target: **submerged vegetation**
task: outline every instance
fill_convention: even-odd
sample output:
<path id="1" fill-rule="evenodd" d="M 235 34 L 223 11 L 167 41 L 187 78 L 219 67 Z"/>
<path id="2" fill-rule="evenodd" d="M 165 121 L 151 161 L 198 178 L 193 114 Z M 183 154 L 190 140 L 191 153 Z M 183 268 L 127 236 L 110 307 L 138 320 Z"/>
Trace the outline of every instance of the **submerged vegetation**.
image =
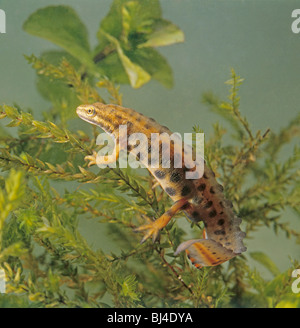
<path id="1" fill-rule="evenodd" d="M 24 31 L 49 40 L 64 50 L 47 52 L 38 57 L 31 55 L 25 57 L 38 74 L 37 85 L 40 93 L 53 104 L 51 110 L 43 111 L 43 120 L 36 120 L 32 113 L 18 106 L 0 105 L 0 118 L 5 128 L 1 128 L 0 145 L 0 266 L 6 277 L 6 294 L 0 294 L 0 307 L 107 307 L 300 307 L 300 295 L 292 292 L 292 271 L 300 266 L 293 258 L 289 270 L 281 272 L 266 254 L 249 250 L 245 255 L 239 256 L 222 265 L 198 270 L 191 266 L 184 254 L 174 257 L 174 252 L 185 236 L 184 230 L 175 219 L 162 231 L 157 242 L 148 241 L 140 245 L 141 236 L 132 230 L 143 223 L 143 215 L 156 219 L 172 204 L 168 197 L 145 171 L 115 168 L 105 169 L 88 169 L 83 157 L 91 155 L 95 147 L 96 128 L 91 127 L 89 132 L 74 130 L 70 123 L 77 105 L 99 101 L 122 104 L 118 84 L 126 83 L 137 89 L 153 78 L 168 88 L 173 84 L 172 72 L 167 61 L 154 47 L 170 45 L 184 40 L 183 32 L 174 24 L 162 18 L 158 1 L 140 1 L 115 0 L 107 16 L 102 20 L 98 33 L 99 45 L 92 51 L 89 46 L 86 29 L 73 9 L 63 6 L 43 8 L 32 14 L 24 24 Z M 224 186 L 226 195 L 233 203 L 235 212 L 243 219 L 242 230 L 246 232 L 245 244 L 261 226 L 266 226 L 277 234 L 282 231 L 296 243 L 300 243 L 300 232 L 291 228 L 284 216 L 288 208 L 300 215 L 299 147 L 295 147 L 289 158 L 279 158 L 281 149 L 300 134 L 300 115 L 277 134 L 267 129 L 263 132 L 253 130 L 240 110 L 239 91 L 243 80 L 232 70 L 230 79 L 226 82 L 229 86 L 229 98 L 223 101 L 212 94 L 204 94 L 203 102 L 220 116 L 222 124 L 215 124 L 213 134 L 206 138 L 206 159 L 215 172 L 220 183 Z M 102 238 L 106 233 L 111 241 L 108 247 L 98 248 L 86 237 L 82 227 L 86 224 L 101 227 Z M 249 265 L 250 257 L 265 267 L 272 277 L 268 281 Z M 199 238 L 202 225 L 192 225 L 192 237 Z M 195 126 L 193 132 L 202 132 L 201 127 Z M 50 23 L 54 14 L 57 24 Z"/>

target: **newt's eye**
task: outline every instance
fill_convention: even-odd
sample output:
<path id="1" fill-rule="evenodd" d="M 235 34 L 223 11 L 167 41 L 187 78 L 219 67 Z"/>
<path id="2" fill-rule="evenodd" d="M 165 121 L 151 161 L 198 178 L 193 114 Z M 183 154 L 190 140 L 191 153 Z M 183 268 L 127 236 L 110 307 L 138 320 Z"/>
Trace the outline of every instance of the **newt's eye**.
<path id="1" fill-rule="evenodd" d="M 89 116 L 93 116 L 95 113 L 95 109 L 93 107 L 89 107 L 86 112 L 87 112 L 88 117 Z"/>

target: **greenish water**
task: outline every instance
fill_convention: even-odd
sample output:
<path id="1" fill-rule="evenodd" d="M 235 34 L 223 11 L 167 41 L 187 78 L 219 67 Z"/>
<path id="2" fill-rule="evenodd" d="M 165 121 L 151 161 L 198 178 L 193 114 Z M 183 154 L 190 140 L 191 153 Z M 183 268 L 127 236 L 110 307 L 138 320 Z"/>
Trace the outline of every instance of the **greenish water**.
<path id="1" fill-rule="evenodd" d="M 151 82 L 140 89 L 134 90 L 127 86 L 122 86 L 121 90 L 124 95 L 124 105 L 132 108 L 156 119 L 162 124 L 177 132 L 189 132 L 194 124 L 198 124 L 208 135 L 212 130 L 211 126 L 220 118 L 208 111 L 201 101 L 202 94 L 207 91 L 213 91 L 218 97 L 227 97 L 227 87 L 223 84 L 230 77 L 230 69 L 234 68 L 245 80 L 240 93 L 242 114 L 247 117 L 254 130 L 271 128 L 276 131 L 287 124 L 299 112 L 300 96 L 300 34 L 294 34 L 291 29 L 292 20 L 291 15 L 293 10 L 300 7 L 299 1 L 233 0 L 222 1 L 212 0 L 161 0 L 163 16 L 176 24 L 184 31 L 186 39 L 185 43 L 159 49 L 168 60 L 173 70 L 175 83 L 174 88 L 170 90 L 164 88 L 157 82 Z M 51 106 L 38 93 L 35 87 L 35 73 L 24 59 L 23 54 L 39 54 L 47 50 L 56 48 L 50 43 L 22 32 L 22 25 L 28 16 L 37 9 L 49 5 L 63 4 L 72 6 L 77 12 L 89 29 L 91 46 L 96 46 L 96 34 L 100 21 L 107 13 L 111 4 L 111 0 L 51 0 L 1 0 L 0 7 L 6 12 L 7 34 L 0 34 L 0 103 L 12 104 L 17 103 L 24 108 L 30 107 L 39 119 L 39 113 Z M 249 251 L 265 251 L 282 270 L 289 266 L 289 256 L 299 259 L 299 247 L 295 246 L 294 241 L 288 241 L 282 236 L 275 238 L 273 233 L 262 228 L 247 244 Z M 94 242 L 95 248 L 104 244 L 97 237 L 101 232 L 101 227 L 88 222 L 83 227 L 84 231 Z M 300 225 L 293 213 L 287 212 L 286 218 L 297 229 Z"/>

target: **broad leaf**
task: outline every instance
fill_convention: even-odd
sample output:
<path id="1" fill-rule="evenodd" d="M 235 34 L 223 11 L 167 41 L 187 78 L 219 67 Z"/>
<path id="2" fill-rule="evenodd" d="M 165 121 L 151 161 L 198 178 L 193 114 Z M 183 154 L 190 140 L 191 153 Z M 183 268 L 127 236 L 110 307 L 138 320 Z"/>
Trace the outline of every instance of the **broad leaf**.
<path id="1" fill-rule="evenodd" d="M 149 81 L 151 78 L 150 74 L 147 73 L 142 67 L 135 63 L 130 60 L 125 54 L 118 40 L 112 36 L 104 32 L 103 33 L 107 39 L 109 39 L 116 47 L 119 58 L 126 72 L 129 79 L 130 83 L 133 88 L 138 88 Z"/>
<path id="2" fill-rule="evenodd" d="M 153 79 L 155 79 L 165 86 L 165 87 L 170 88 L 173 86 L 173 77 L 172 70 L 167 61 L 159 52 L 154 49 L 150 48 L 141 48 L 143 49 L 138 49 L 130 54 L 129 58 L 139 65 L 146 71 L 150 74 Z"/>
<path id="3" fill-rule="evenodd" d="M 154 18 L 148 14 L 153 11 L 147 12 L 144 7 L 140 2 L 135 1 L 131 1 L 123 5 L 122 10 L 122 24 L 123 28 L 121 37 L 122 41 L 126 43 L 130 42 L 133 47 L 141 43 L 145 42 L 147 38 L 147 34 L 151 33 L 153 29 Z"/>
<path id="4" fill-rule="evenodd" d="M 147 41 L 139 45 L 138 47 L 154 47 L 170 45 L 176 43 L 185 41 L 184 40 L 184 33 L 177 26 L 172 23 L 168 21 L 163 19 L 158 19 L 155 23 L 153 27 L 153 32 L 147 36 Z"/>
<path id="5" fill-rule="evenodd" d="M 101 42 L 102 40 L 101 30 L 115 37 L 119 37 L 122 31 L 123 27 L 123 16 L 126 11 L 130 10 L 136 10 L 138 6 L 141 7 L 141 11 L 139 13 L 139 19 L 147 20 L 151 18 L 156 19 L 161 18 L 161 9 L 158 0 L 143 0 L 141 6 L 139 1 L 125 0 L 114 0 L 109 12 L 105 18 L 101 22 L 100 28 L 98 32 L 98 37 Z"/>
<path id="6" fill-rule="evenodd" d="M 130 84 L 130 82 L 126 72 L 121 61 L 117 52 L 114 53 L 106 57 L 97 64 L 98 69 L 101 71 L 102 75 L 108 77 L 112 82 L 120 84 Z"/>

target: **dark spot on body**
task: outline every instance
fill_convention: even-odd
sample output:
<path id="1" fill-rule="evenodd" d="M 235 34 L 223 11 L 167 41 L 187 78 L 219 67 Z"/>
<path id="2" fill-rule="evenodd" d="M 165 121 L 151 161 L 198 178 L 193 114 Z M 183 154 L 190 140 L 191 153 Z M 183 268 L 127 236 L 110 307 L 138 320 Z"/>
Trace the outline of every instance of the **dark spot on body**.
<path id="1" fill-rule="evenodd" d="M 217 214 L 216 210 L 211 210 L 213 211 L 209 212 L 209 214 L 208 214 L 210 218 L 212 218 L 216 216 Z"/>
<path id="2" fill-rule="evenodd" d="M 204 208 L 210 208 L 213 204 L 213 202 L 211 201 L 209 201 L 205 204 Z"/>
<path id="3" fill-rule="evenodd" d="M 199 185 L 197 189 L 202 192 L 203 191 L 205 190 L 206 186 L 206 185 L 207 184 L 203 183 Z"/>
<path id="4" fill-rule="evenodd" d="M 199 214 L 197 211 L 194 211 L 192 214 L 193 217 L 197 219 L 197 217 L 198 219 L 200 215 Z"/>
<path id="5" fill-rule="evenodd" d="M 215 190 L 214 187 L 211 187 L 210 189 L 210 193 L 213 194 L 215 194 Z"/>
<path id="6" fill-rule="evenodd" d="M 166 176 L 166 172 L 162 170 L 156 170 L 154 173 L 155 176 L 159 179 L 164 179 Z"/>
<path id="7" fill-rule="evenodd" d="M 188 195 L 191 191 L 191 190 L 189 186 L 184 186 L 182 189 L 181 193 L 181 197 L 182 195 L 183 197 Z"/>
<path id="8" fill-rule="evenodd" d="M 176 171 L 171 174 L 170 181 L 176 183 L 180 181 L 182 177 L 180 172 Z"/>
<path id="9" fill-rule="evenodd" d="M 164 190 L 171 196 L 172 196 L 176 195 L 176 190 L 174 188 L 168 187 Z"/>
<path id="10" fill-rule="evenodd" d="M 217 223 L 220 227 L 221 226 L 225 223 L 225 220 L 223 219 L 219 219 Z"/>

